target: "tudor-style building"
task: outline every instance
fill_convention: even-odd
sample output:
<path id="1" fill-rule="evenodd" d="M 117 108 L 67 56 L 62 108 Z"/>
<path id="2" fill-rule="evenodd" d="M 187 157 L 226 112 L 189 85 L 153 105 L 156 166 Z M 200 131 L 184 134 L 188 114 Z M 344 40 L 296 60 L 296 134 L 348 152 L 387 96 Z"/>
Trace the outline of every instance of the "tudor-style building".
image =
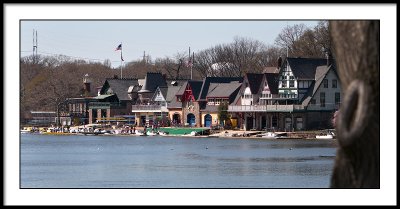
<path id="1" fill-rule="evenodd" d="M 278 87 L 278 73 L 262 73 L 264 74 L 247 73 L 244 77 L 244 79 L 239 95 L 233 105 L 229 106 L 229 110 L 233 115 L 234 118 L 238 118 L 238 128 L 242 128 L 246 130 L 258 129 L 259 130 L 273 127 L 274 123 L 276 123 L 276 112 L 270 111 L 265 111 L 266 107 L 278 104 L 278 100 L 279 100 L 277 87 Z"/>
<path id="2" fill-rule="evenodd" d="M 241 97 L 245 99 L 243 103 L 236 102 L 235 105 L 230 105 L 228 111 L 232 113 L 242 115 L 243 122 L 242 126 L 245 130 L 254 129 L 269 129 L 286 131 L 327 128 L 333 127 L 330 123 L 333 112 L 339 108 L 341 93 L 340 83 L 336 71 L 334 60 L 330 59 L 298 58 L 287 58 L 280 66 L 277 76 L 268 75 L 264 81 L 264 88 L 271 89 L 270 86 L 275 86 L 277 80 L 277 88 L 273 87 L 274 94 L 270 91 L 258 92 L 260 96 L 252 95 L 252 99 L 253 105 L 248 105 L 249 98 Z M 249 95 L 248 91 L 243 91 L 243 95 Z M 267 122 L 263 122 L 263 113 Z M 260 98 L 258 101 L 253 99 L 258 97 Z M 245 83 L 243 88 L 246 88 Z"/>

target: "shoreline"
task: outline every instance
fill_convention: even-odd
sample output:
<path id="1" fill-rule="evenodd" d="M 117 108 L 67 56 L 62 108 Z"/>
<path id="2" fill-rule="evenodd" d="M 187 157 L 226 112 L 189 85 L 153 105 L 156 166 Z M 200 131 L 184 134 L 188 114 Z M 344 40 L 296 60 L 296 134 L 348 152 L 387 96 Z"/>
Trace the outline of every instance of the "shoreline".
<path id="1" fill-rule="evenodd" d="M 176 135 L 172 134 L 164 135 L 160 135 L 158 134 L 153 136 L 168 137 L 177 137 L 210 138 L 215 138 L 238 139 L 261 139 L 265 140 L 265 139 L 288 140 L 296 139 L 311 140 L 336 140 L 336 138 L 330 139 L 319 139 L 314 136 L 318 135 L 321 131 L 315 131 L 293 132 L 274 132 L 277 133 L 286 133 L 287 136 L 275 138 L 262 137 L 256 135 L 263 132 L 259 131 L 229 131 L 221 131 L 221 132 L 208 135 L 195 135 L 197 136 L 189 135 Z M 74 133 L 52 132 L 46 132 L 42 133 L 19 133 L 22 134 L 32 134 L 55 135 L 69 135 L 92 136 L 111 136 L 132 137 L 137 137 L 141 135 L 133 134 L 110 134 L 80 133 Z M 152 137 L 152 135 L 142 136 L 143 137 Z"/>

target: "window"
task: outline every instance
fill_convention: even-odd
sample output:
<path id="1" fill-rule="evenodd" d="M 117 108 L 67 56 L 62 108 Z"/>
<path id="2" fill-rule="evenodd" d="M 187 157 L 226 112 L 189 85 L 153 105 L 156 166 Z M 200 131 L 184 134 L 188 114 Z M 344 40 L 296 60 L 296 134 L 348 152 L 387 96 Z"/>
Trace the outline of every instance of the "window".
<path id="1" fill-rule="evenodd" d="M 294 76 L 290 76 L 290 79 L 293 80 L 294 80 Z"/>
<path id="2" fill-rule="evenodd" d="M 320 107 L 325 107 L 325 92 L 321 92 L 320 95 Z"/>
<path id="3" fill-rule="evenodd" d="M 282 81 L 282 87 L 286 87 L 287 86 L 287 82 L 286 81 Z"/>
<path id="4" fill-rule="evenodd" d="M 303 81 L 299 81 L 298 85 L 299 83 L 299 88 L 303 88 L 304 86 L 304 82 Z"/>
<path id="5" fill-rule="evenodd" d="M 332 81 L 332 88 L 337 88 L 337 81 L 338 80 L 334 79 Z"/>
<path id="6" fill-rule="evenodd" d="M 336 92 L 335 93 L 335 103 L 336 105 L 340 104 L 340 93 Z"/>
<path id="7" fill-rule="evenodd" d="M 328 81 L 329 80 L 325 79 L 323 81 L 323 88 L 328 88 Z"/>
<path id="8" fill-rule="evenodd" d="M 294 87 L 294 80 L 290 80 L 289 83 L 289 87 Z"/>

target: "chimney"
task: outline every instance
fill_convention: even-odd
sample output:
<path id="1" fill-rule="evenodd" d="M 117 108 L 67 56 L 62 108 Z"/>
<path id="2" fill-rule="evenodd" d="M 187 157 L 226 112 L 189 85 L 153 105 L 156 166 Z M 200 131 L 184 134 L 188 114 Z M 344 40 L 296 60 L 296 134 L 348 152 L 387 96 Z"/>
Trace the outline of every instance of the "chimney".
<path id="1" fill-rule="evenodd" d="M 85 93 L 90 93 L 91 91 L 90 87 L 91 83 L 91 79 L 90 79 L 88 74 L 86 74 L 83 79 Z"/>
<path id="2" fill-rule="evenodd" d="M 279 57 L 278 60 L 278 64 L 277 68 L 280 69 L 282 64 L 282 57 Z"/>
<path id="3" fill-rule="evenodd" d="M 327 65 L 328 66 L 332 64 L 332 54 L 331 54 L 329 49 L 327 49 L 325 53 L 326 58 L 327 62 L 326 66 Z"/>

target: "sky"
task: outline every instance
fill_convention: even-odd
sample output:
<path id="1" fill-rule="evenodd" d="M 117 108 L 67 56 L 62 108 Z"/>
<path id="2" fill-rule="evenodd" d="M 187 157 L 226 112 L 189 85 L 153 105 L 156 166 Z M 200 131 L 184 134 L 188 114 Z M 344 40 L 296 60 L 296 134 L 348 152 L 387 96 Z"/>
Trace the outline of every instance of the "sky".
<path id="1" fill-rule="evenodd" d="M 4 105 L 3 109 L 4 115 L 4 205 L 227 205 L 397 205 L 396 134 L 392 131 L 396 129 L 397 120 L 392 116 L 396 113 L 397 31 L 397 4 L 230 4 L 226 5 L 218 4 L 211 5 L 203 4 L 187 5 L 175 4 L 171 5 L 123 4 L 92 5 L 84 4 L 3 4 L 3 43 Z M 380 128 L 381 170 L 381 188 L 376 190 L 306 189 L 297 190 L 283 189 L 245 189 L 159 190 L 127 189 L 121 190 L 65 189 L 32 189 L 28 190 L 19 188 L 19 147 L 19 94 L 19 73 L 20 55 L 29 55 L 32 51 L 32 30 L 38 30 L 38 51 L 50 54 L 59 54 L 100 60 L 109 59 L 119 65 L 120 53 L 114 49 L 122 42 L 123 46 L 123 55 L 126 61 L 139 59 L 145 50 L 152 58 L 172 55 L 190 49 L 195 52 L 219 44 L 232 42 L 234 36 L 243 36 L 255 39 L 272 45 L 277 35 L 286 25 L 289 20 L 301 21 L 323 19 L 346 20 L 371 19 L 380 20 L 380 68 L 382 72 L 379 76 L 382 81 L 380 91 L 381 123 L 385 123 Z M 167 25 L 165 21 L 144 22 L 132 21 L 137 19 L 168 20 L 206 19 L 211 21 L 207 23 L 187 21 L 180 25 L 173 21 L 174 25 Z M 233 21 L 216 24 L 221 20 L 275 20 L 273 21 L 255 21 L 255 23 Z M 75 20 L 73 24 L 54 20 Z M 88 24 L 81 20 L 98 20 L 94 23 Z M 107 20 L 107 25 L 101 20 Z M 119 25 L 117 20 L 123 20 Z"/>
<path id="2" fill-rule="evenodd" d="M 89 21 L 79 20 L 53 20 L 21 20 L 21 57 L 32 55 L 37 33 L 37 44 L 38 54 L 45 55 L 65 55 L 70 57 L 89 61 L 102 62 L 107 59 L 111 61 L 113 68 L 121 65 L 121 51 L 115 51 L 117 46 L 122 42 L 122 56 L 125 62 L 123 64 L 143 58 L 143 55 L 149 55 L 153 61 L 158 58 L 172 57 L 178 53 L 189 54 L 189 49 L 195 53 L 210 48 L 219 44 L 228 44 L 233 42 L 235 37 L 241 37 L 259 41 L 267 45 L 274 45 L 276 37 L 285 27 L 297 24 L 304 24 L 311 29 L 318 25 L 318 20 L 297 21 L 291 20 L 284 21 L 278 20 L 226 20 L 222 21 L 210 20 L 203 21 L 190 19 L 182 20 L 121 20 L 93 20 Z"/>

